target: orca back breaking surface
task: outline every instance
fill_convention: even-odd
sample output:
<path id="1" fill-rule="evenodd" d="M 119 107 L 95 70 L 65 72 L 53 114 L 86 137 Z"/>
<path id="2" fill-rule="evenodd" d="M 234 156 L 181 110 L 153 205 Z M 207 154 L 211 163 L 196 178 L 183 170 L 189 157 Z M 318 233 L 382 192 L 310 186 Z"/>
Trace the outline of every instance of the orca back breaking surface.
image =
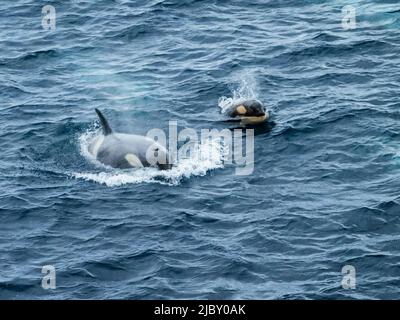
<path id="1" fill-rule="evenodd" d="M 168 153 L 164 146 L 161 145 L 149 137 L 138 135 L 113 132 L 107 120 L 101 112 L 97 109 L 95 109 L 100 121 L 102 127 L 103 135 L 98 136 L 91 144 L 89 147 L 89 152 L 99 161 L 104 164 L 115 168 L 119 168 L 123 169 L 135 167 L 144 167 L 155 166 L 161 169 L 168 169 L 172 167 L 168 162 Z M 151 155 L 159 155 L 160 157 L 156 159 Z"/>

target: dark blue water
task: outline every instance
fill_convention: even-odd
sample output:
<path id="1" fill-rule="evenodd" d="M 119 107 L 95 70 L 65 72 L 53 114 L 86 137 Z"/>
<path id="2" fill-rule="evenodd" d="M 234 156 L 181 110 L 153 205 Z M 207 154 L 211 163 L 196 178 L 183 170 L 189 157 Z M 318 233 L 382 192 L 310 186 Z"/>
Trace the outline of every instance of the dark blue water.
<path id="1" fill-rule="evenodd" d="M 343 1 L 277 1 L 156 0 L 152 1 L 20 1 L 2 1 L 0 18 L 0 299 L 60 299 L 119 298 L 130 299 L 181 298 L 256 299 L 400 298 L 400 145 L 400 42 L 399 35 L 400 17 L 398 1 L 351 1 L 357 12 L 357 28 L 345 31 L 341 26 Z M 99 132 L 94 107 L 101 108 L 118 131 L 142 134 L 153 128 L 168 129 L 168 120 L 177 120 L 179 128 L 224 128 L 218 103 L 225 98 L 249 95 L 264 101 L 276 125 L 255 130 L 255 172 L 246 176 L 235 175 L 235 165 L 219 165 L 211 161 L 182 163 L 161 177 L 151 171 L 122 172 L 105 169 L 97 165 L 85 153 L 89 137 Z M 56 31 L 46 31 L 41 27 L 42 7 L 45 3 L 53 5 L 57 13 Z M 41 286 L 43 265 L 52 265 L 56 268 L 57 289 L 45 291 Z M 356 270 L 356 289 L 343 290 L 341 268 L 351 264 Z"/>

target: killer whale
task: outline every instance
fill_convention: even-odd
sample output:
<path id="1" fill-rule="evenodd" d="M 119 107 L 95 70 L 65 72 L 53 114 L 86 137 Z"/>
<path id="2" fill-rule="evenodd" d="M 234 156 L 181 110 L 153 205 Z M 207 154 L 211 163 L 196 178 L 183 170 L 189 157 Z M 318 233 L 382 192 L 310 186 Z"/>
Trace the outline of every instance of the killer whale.
<path id="1" fill-rule="evenodd" d="M 122 133 L 117 133 L 112 130 L 107 120 L 99 109 L 95 109 L 101 124 L 102 130 L 102 134 L 96 137 L 89 146 L 89 151 L 95 159 L 105 165 L 120 169 L 137 168 L 154 166 L 161 170 L 171 169 L 171 166 L 168 162 L 168 153 L 164 146 L 161 145 L 149 137 L 138 135 Z"/>

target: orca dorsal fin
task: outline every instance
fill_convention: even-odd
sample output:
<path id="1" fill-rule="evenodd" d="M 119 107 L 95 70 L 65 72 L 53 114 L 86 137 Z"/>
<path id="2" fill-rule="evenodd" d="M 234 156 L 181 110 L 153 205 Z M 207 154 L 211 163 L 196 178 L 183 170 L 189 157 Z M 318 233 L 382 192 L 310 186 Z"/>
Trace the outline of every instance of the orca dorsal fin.
<path id="1" fill-rule="evenodd" d="M 108 122 L 101 112 L 96 108 L 95 109 L 95 110 L 99 118 L 102 128 L 104 136 L 106 136 L 112 133 L 112 130 L 108 123 Z"/>

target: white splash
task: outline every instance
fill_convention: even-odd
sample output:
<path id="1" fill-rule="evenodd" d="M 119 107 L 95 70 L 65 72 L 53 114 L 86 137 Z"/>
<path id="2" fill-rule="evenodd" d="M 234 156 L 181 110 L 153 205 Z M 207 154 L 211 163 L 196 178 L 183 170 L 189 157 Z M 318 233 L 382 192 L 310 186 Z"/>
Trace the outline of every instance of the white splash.
<path id="1" fill-rule="evenodd" d="M 191 155 L 178 157 L 177 163 L 169 170 L 161 171 L 153 167 L 121 170 L 109 167 L 102 164 L 93 157 L 88 150 L 88 147 L 100 132 L 98 128 L 91 128 L 79 137 L 81 154 L 99 169 L 95 172 L 82 172 L 72 173 L 73 177 L 102 184 L 111 187 L 129 184 L 150 183 L 156 183 L 168 185 L 177 185 L 184 179 L 190 178 L 192 176 L 205 176 L 209 170 L 223 168 L 224 147 L 218 139 L 214 140 L 209 139 L 208 143 L 196 144 Z"/>
<path id="2" fill-rule="evenodd" d="M 218 99 L 218 105 L 221 109 L 221 113 L 225 113 L 227 109 L 229 109 L 232 105 L 240 103 L 245 100 L 256 99 L 258 95 L 257 90 L 258 85 L 257 84 L 256 78 L 253 72 L 246 72 L 234 77 L 233 83 L 230 87 L 232 92 L 232 97 L 227 97 L 223 96 Z"/>

